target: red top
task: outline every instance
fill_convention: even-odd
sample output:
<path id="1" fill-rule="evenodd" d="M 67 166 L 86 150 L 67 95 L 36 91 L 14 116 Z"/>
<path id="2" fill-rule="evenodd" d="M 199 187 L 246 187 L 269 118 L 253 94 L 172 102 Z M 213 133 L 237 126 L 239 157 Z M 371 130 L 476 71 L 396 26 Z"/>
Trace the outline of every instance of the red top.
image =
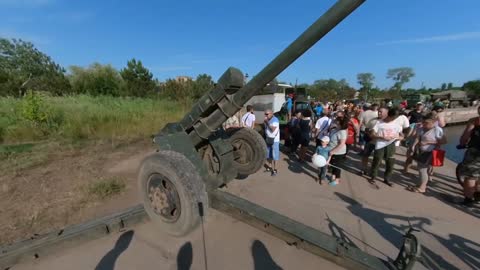
<path id="1" fill-rule="evenodd" d="M 359 124 L 359 120 L 356 118 L 351 118 L 348 125 L 347 134 L 346 144 L 354 144 L 355 140 L 355 131 L 354 124 L 357 125 Z"/>

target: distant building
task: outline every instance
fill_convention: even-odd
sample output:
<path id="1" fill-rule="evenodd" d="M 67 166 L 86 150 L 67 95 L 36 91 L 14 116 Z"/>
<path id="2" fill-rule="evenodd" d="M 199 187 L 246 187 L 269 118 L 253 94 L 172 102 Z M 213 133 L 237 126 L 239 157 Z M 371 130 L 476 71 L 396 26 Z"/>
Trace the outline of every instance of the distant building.
<path id="1" fill-rule="evenodd" d="M 181 83 L 187 82 L 193 80 L 193 78 L 188 76 L 178 76 L 174 79 L 178 82 L 182 82 Z"/>

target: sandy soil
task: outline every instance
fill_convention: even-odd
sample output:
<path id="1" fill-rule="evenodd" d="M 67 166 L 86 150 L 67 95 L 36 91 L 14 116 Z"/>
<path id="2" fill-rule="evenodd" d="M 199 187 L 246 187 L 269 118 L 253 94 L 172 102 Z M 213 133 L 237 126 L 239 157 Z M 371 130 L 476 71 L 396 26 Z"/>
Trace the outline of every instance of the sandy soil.
<path id="1" fill-rule="evenodd" d="M 82 148 L 66 148 L 49 154 L 48 161 L 30 168 L 14 172 L 10 172 L 0 176 L 0 243 L 4 244 L 41 234 L 73 224 L 79 223 L 93 218 L 102 216 L 138 203 L 136 188 L 136 168 L 144 156 L 155 150 L 150 141 L 144 141 L 137 141 L 127 145 L 113 146 L 107 143 L 99 143 Z M 86 190 L 90 184 L 112 178 L 118 179 L 126 184 L 125 190 L 121 193 L 106 199 L 102 199 L 92 195 Z"/>

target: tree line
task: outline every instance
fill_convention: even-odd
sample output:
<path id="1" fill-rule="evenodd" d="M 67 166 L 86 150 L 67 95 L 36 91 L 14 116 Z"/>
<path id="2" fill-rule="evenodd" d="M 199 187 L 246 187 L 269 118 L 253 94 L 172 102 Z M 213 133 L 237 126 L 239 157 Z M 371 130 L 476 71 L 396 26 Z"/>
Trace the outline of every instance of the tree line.
<path id="1" fill-rule="evenodd" d="M 199 74 L 196 79 L 189 79 L 181 82 L 174 79 L 167 79 L 164 83 L 159 82 L 140 60 L 134 59 L 129 60 L 124 68 L 118 70 L 112 66 L 94 63 L 87 67 L 72 66 L 67 70 L 53 61 L 51 57 L 40 51 L 31 43 L 21 40 L 0 38 L 0 96 L 9 96 L 20 97 L 24 96 L 27 90 L 47 92 L 53 95 L 87 94 L 94 96 L 102 95 L 140 97 L 154 97 L 158 96 L 170 98 L 177 101 L 188 99 L 197 99 L 207 91 L 213 88 L 214 83 L 211 76 L 206 74 Z"/>
<path id="2" fill-rule="evenodd" d="M 124 68 L 118 70 L 112 66 L 95 63 L 87 67 L 72 66 L 67 70 L 52 60 L 50 56 L 38 50 L 32 43 L 21 40 L 0 38 L 0 96 L 12 96 L 19 97 L 24 96 L 27 89 L 46 92 L 56 95 L 78 94 L 143 97 L 165 97 L 177 101 L 196 100 L 213 87 L 214 83 L 211 76 L 206 74 L 200 74 L 195 79 L 183 81 L 168 79 L 164 82 L 159 82 L 140 60 L 134 59 L 129 60 Z M 396 99 L 410 93 L 426 93 L 454 88 L 464 90 L 476 96 L 480 96 L 480 79 L 467 82 L 461 87 L 454 87 L 452 83 L 443 83 L 440 88 L 403 89 L 403 87 L 416 74 L 411 67 L 399 67 L 387 70 L 386 77 L 393 80 L 393 85 L 388 89 L 380 89 L 375 86 L 375 77 L 371 72 L 357 73 L 357 80 L 361 87 L 357 89 L 349 85 L 345 79 L 338 80 L 332 79 L 315 80 L 312 84 L 302 84 L 298 86 L 308 88 L 308 94 L 315 98 L 323 100 L 353 99 L 358 90 L 358 98 L 365 100 L 372 100 L 380 98 L 387 98 Z"/>

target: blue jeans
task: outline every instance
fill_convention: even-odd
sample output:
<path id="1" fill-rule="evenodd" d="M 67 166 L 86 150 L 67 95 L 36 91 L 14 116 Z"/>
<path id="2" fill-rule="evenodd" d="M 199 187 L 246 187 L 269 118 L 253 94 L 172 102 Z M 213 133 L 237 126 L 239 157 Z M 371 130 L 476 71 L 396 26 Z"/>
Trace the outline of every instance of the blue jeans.
<path id="1" fill-rule="evenodd" d="M 318 176 L 320 180 L 320 181 L 325 180 L 326 180 L 327 166 L 325 166 L 317 168 L 319 169 Z"/>
<path id="2" fill-rule="evenodd" d="M 278 161 L 280 157 L 279 144 L 279 142 L 274 142 L 274 144 L 272 145 L 267 145 L 267 159 Z"/>

